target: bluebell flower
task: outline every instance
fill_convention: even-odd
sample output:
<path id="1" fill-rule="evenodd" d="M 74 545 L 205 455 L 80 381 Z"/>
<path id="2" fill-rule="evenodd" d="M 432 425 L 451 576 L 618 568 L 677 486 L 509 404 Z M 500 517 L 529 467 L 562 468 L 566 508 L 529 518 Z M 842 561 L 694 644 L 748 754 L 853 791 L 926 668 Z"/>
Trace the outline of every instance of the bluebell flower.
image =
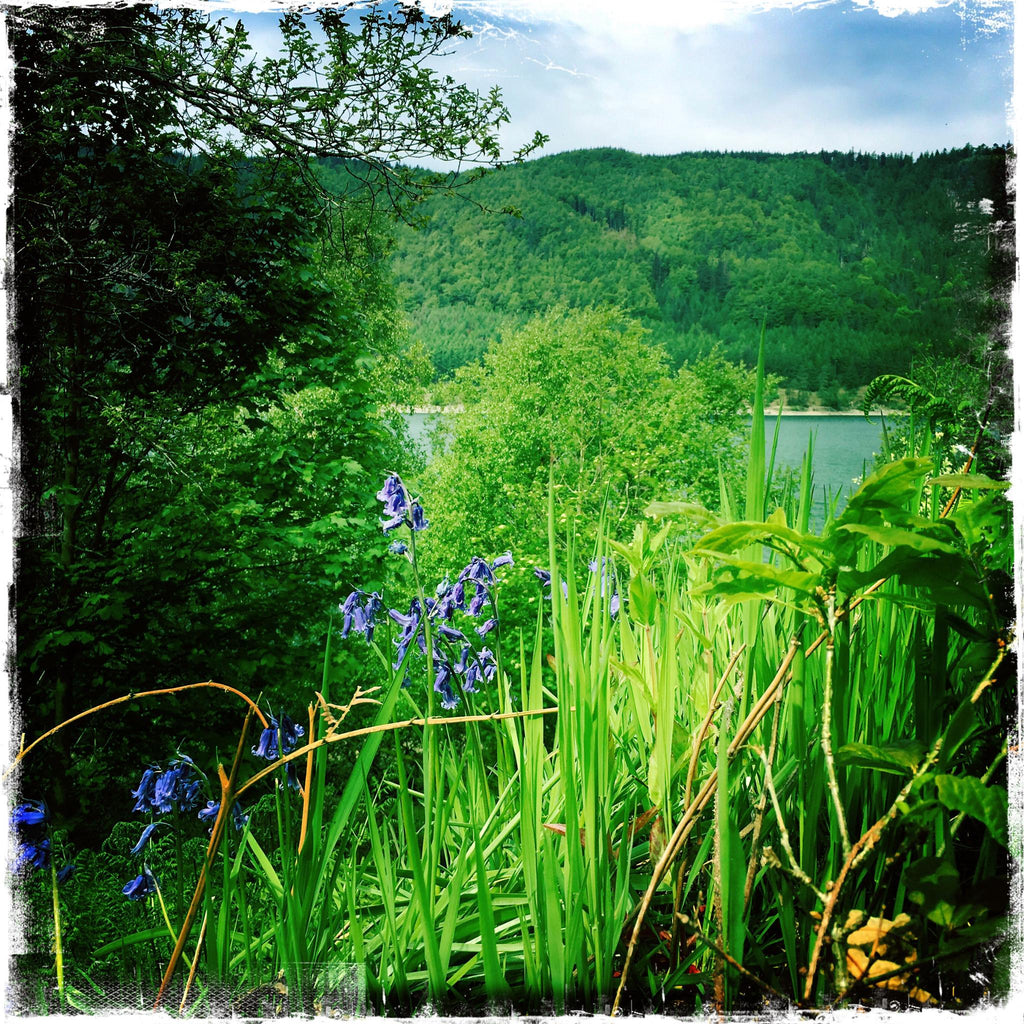
<path id="1" fill-rule="evenodd" d="M 159 766 L 151 765 L 144 771 L 137 789 L 131 791 L 131 795 L 137 799 L 133 809 L 135 811 L 143 812 L 149 810 L 155 786 L 156 779 L 159 772 Z"/>
<path id="2" fill-rule="evenodd" d="M 434 654 L 434 666 L 435 676 L 434 689 L 440 692 L 441 687 L 445 686 L 452 674 L 452 667 L 443 654 L 439 651 L 435 649 Z"/>
<path id="3" fill-rule="evenodd" d="M 481 626 L 475 628 L 475 630 L 480 637 L 484 637 L 498 625 L 498 620 L 492 617 L 484 622 Z"/>
<path id="4" fill-rule="evenodd" d="M 341 635 L 342 639 L 347 638 L 352 624 L 352 620 L 357 601 L 362 596 L 362 592 L 358 590 L 354 590 L 340 606 L 340 610 L 343 616 L 343 626 Z"/>
<path id="5" fill-rule="evenodd" d="M 363 634 L 368 644 L 372 641 L 377 616 L 383 607 L 383 603 L 379 593 L 366 594 L 362 591 L 356 589 L 346 600 L 340 608 L 344 617 L 341 638 L 346 639 L 352 629 Z M 365 599 L 362 604 L 359 603 L 361 599 Z"/>
<path id="6" fill-rule="evenodd" d="M 472 646 L 467 643 L 461 650 L 459 659 L 452 667 L 453 672 L 459 675 L 463 675 L 467 670 L 469 659 L 474 653 Z"/>
<path id="7" fill-rule="evenodd" d="M 618 592 L 613 594 L 609 606 L 610 614 L 612 618 L 616 617 L 620 609 L 620 597 Z"/>
<path id="8" fill-rule="evenodd" d="M 403 614 L 394 609 L 389 609 L 388 614 L 390 618 L 402 627 L 402 635 L 410 637 L 419 625 L 421 609 L 419 602 L 417 598 L 413 598 L 413 602 L 411 606 L 409 614 Z"/>
<path id="9" fill-rule="evenodd" d="M 56 879 L 58 885 L 62 885 L 66 881 L 77 871 L 77 865 L 73 863 L 69 863 L 65 865 L 57 872 Z"/>
<path id="10" fill-rule="evenodd" d="M 205 823 L 212 824 L 215 820 L 219 811 L 220 801 L 209 800 L 204 808 L 199 810 L 197 814 L 198 819 Z"/>
<path id="11" fill-rule="evenodd" d="M 441 705 L 444 710 L 453 710 L 458 706 L 459 700 L 458 696 L 453 692 L 446 678 L 442 679 L 435 679 L 434 689 L 441 695 Z"/>
<path id="12" fill-rule="evenodd" d="M 546 570 L 538 568 L 534 568 L 533 572 L 543 586 L 550 586 L 551 582 L 551 573 Z"/>
<path id="13" fill-rule="evenodd" d="M 399 669 L 406 655 L 409 646 L 413 638 L 417 635 L 422 616 L 422 606 L 418 598 L 414 597 L 411 602 L 408 616 L 393 609 L 388 610 L 389 616 L 402 627 L 401 633 L 394 641 L 396 648 L 396 657 L 393 667 L 395 671 Z"/>
<path id="14" fill-rule="evenodd" d="M 271 761 L 277 760 L 279 756 L 278 749 L 278 736 L 280 732 L 280 744 L 284 755 L 293 751 L 297 745 L 298 738 L 305 734 L 304 727 L 296 723 L 287 715 L 282 713 L 279 720 L 274 717 L 270 717 L 268 727 L 262 731 L 257 745 L 252 748 L 252 753 L 256 756 Z"/>
<path id="15" fill-rule="evenodd" d="M 31 867 L 38 869 L 44 869 L 48 867 L 50 862 L 50 841 L 47 837 L 36 841 L 22 840 L 19 845 L 18 854 L 15 865 L 16 869 Z"/>
<path id="16" fill-rule="evenodd" d="M 470 615 L 476 617 L 481 613 L 487 600 L 487 590 L 482 584 L 477 583 L 476 591 L 470 602 L 467 610 Z"/>
<path id="17" fill-rule="evenodd" d="M 388 518 L 381 521 L 382 530 L 386 533 L 396 528 L 406 521 L 406 515 L 408 511 L 408 499 L 403 484 L 397 474 L 391 474 L 376 497 L 380 501 L 384 502 L 383 515 Z"/>
<path id="18" fill-rule="evenodd" d="M 497 557 L 491 564 L 492 571 L 500 567 L 508 565 L 514 565 L 513 557 L 510 551 L 506 551 L 505 553 Z"/>
<path id="19" fill-rule="evenodd" d="M 295 722 L 286 714 L 282 713 L 280 721 L 282 749 L 285 754 L 292 752 L 298 744 L 298 740 L 306 734 L 303 726 Z"/>
<path id="20" fill-rule="evenodd" d="M 480 583 L 494 584 L 495 580 L 492 570 L 486 561 L 478 556 L 474 556 L 469 564 L 460 575 L 460 579 L 470 579 Z"/>
<path id="21" fill-rule="evenodd" d="M 474 660 L 467 669 L 462 689 L 467 692 L 478 692 L 477 684 L 493 680 L 496 670 L 496 664 L 493 653 L 487 648 L 483 648 L 476 656 Z"/>
<path id="22" fill-rule="evenodd" d="M 135 879 L 125 885 L 122 890 L 123 894 L 131 901 L 139 901 L 157 892 L 157 880 L 147 869 L 145 873 L 137 875 Z"/>
<path id="23" fill-rule="evenodd" d="M 180 784 L 178 804 L 180 811 L 185 812 L 194 809 L 199 803 L 202 786 L 200 778 L 182 779 Z"/>
<path id="24" fill-rule="evenodd" d="M 178 795 L 178 787 L 181 771 L 179 767 L 172 767 L 159 774 L 156 780 L 150 801 L 157 813 L 169 813 L 173 808 Z"/>
<path id="25" fill-rule="evenodd" d="M 211 825 L 216 819 L 221 802 L 210 800 L 205 807 L 198 812 L 197 817 L 202 821 Z M 237 801 L 232 804 L 232 813 L 233 821 L 236 831 L 241 831 L 249 821 L 249 816 L 245 814 Z"/>
<path id="26" fill-rule="evenodd" d="M 408 547 L 404 541 L 399 540 L 395 540 L 388 547 L 389 552 L 394 554 L 401 555 L 407 553 Z"/>
<path id="27" fill-rule="evenodd" d="M 272 717 L 268 726 L 262 731 L 257 745 L 252 748 L 253 755 L 270 761 L 276 760 L 278 756 L 277 751 L 278 744 L 277 737 L 277 723 Z"/>
<path id="28" fill-rule="evenodd" d="M 465 635 L 459 630 L 449 626 L 442 622 L 437 625 L 437 631 L 439 636 L 447 640 L 454 642 L 461 642 L 466 640 Z"/>
<path id="29" fill-rule="evenodd" d="M 413 504 L 411 516 L 411 529 L 415 531 L 420 531 L 424 530 L 429 526 L 429 522 L 426 518 L 421 505 L 418 502 Z"/>
<path id="30" fill-rule="evenodd" d="M 48 813 L 44 804 L 39 801 L 28 800 L 15 807 L 11 817 L 12 827 L 35 827 L 45 824 L 48 819 Z"/>
<path id="31" fill-rule="evenodd" d="M 142 833 L 140 838 L 134 847 L 130 851 L 130 856 L 136 856 L 140 854 L 149 841 L 152 834 L 160 823 L 156 822 L 146 826 Z"/>

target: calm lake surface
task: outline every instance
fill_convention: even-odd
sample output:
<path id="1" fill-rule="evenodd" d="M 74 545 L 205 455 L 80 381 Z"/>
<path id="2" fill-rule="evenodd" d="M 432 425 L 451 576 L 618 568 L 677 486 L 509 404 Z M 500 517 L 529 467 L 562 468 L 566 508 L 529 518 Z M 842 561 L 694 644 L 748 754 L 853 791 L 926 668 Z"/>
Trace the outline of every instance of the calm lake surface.
<path id="1" fill-rule="evenodd" d="M 781 418 L 775 468 L 800 468 L 810 439 L 813 438 L 813 463 L 816 525 L 821 526 L 826 506 L 826 494 L 831 498 L 838 496 L 837 508 L 841 509 L 867 471 L 871 471 L 875 455 L 882 450 L 882 423 L 880 417 L 874 416 L 869 420 L 861 415 L 803 415 L 783 414 Z M 429 449 L 429 432 L 440 417 L 432 414 L 415 413 L 405 416 L 412 438 Z M 765 415 L 766 445 L 770 448 L 779 416 Z"/>

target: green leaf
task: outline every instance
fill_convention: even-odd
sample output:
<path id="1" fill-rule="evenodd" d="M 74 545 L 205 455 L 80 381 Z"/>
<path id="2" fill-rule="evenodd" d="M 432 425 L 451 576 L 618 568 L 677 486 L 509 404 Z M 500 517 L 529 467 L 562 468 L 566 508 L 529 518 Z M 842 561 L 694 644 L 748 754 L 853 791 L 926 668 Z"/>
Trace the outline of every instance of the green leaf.
<path id="1" fill-rule="evenodd" d="M 720 571 L 720 577 L 708 588 L 714 593 L 728 593 L 737 597 L 744 586 L 749 586 L 751 596 L 762 596 L 780 588 L 789 589 L 808 597 L 813 596 L 821 581 L 818 574 L 791 569 L 783 569 L 770 564 L 737 559 L 726 556 L 720 556 L 728 559 Z"/>
<path id="2" fill-rule="evenodd" d="M 836 758 L 839 763 L 901 775 L 913 774 L 926 750 L 925 745 L 916 740 L 908 740 L 880 746 L 858 743 L 847 743 L 836 751 Z"/>
<path id="3" fill-rule="evenodd" d="M 926 482 L 930 485 L 975 490 L 1007 490 L 1010 486 L 1009 481 L 994 480 L 981 474 L 947 474 L 931 478 Z"/>
<path id="4" fill-rule="evenodd" d="M 904 547 L 920 552 L 933 551 L 952 552 L 954 549 L 952 544 L 921 532 L 902 529 L 897 527 L 858 523 L 842 523 L 836 530 L 843 530 L 865 536 L 868 539 L 884 546 L 893 548 Z"/>
<path id="5" fill-rule="evenodd" d="M 1008 844 L 1008 800 L 1006 790 L 1001 787 L 986 785 L 974 776 L 958 776 L 943 774 L 935 777 L 939 799 L 948 809 L 965 813 L 982 822 L 996 841 L 1005 848 Z"/>
<path id="6" fill-rule="evenodd" d="M 646 576 L 638 575 L 631 580 L 629 585 L 630 605 L 630 617 L 644 625 L 650 626 L 654 624 L 657 607 L 657 594 L 653 585 Z"/>
<path id="7" fill-rule="evenodd" d="M 702 538 L 695 547 L 694 552 L 698 554 L 736 551 L 754 544 L 777 540 L 785 543 L 798 550 L 820 552 L 824 546 L 818 538 L 809 534 L 804 534 L 781 523 L 736 522 L 719 527 Z"/>
<path id="8" fill-rule="evenodd" d="M 904 878 L 908 899 L 921 907 L 922 911 L 928 919 L 945 926 L 951 924 L 955 915 L 955 907 L 959 890 L 959 876 L 955 866 L 945 859 L 934 857 L 925 857 L 906 867 Z"/>
<path id="9" fill-rule="evenodd" d="M 154 927 L 121 937 L 94 950 L 92 954 L 94 958 L 101 958 L 109 953 L 121 950 L 124 946 L 135 945 L 157 939 L 169 937 L 166 927 Z"/>
<path id="10" fill-rule="evenodd" d="M 916 495 L 918 482 L 933 469 L 933 460 L 926 458 L 906 458 L 888 464 L 870 476 L 851 497 L 847 506 L 837 525 L 862 521 L 866 518 L 875 518 L 880 511 L 899 511 Z"/>

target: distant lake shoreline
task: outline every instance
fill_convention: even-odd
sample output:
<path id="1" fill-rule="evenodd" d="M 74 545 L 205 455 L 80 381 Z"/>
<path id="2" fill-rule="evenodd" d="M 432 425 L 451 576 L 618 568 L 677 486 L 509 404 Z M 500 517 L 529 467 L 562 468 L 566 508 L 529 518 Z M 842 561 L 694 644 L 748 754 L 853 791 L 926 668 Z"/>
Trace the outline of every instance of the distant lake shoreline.
<path id="1" fill-rule="evenodd" d="M 780 412 L 784 419 L 792 417 L 864 417 L 864 413 L 858 409 L 842 410 L 834 410 L 810 408 L 806 409 L 785 409 Z M 441 406 L 437 405 L 424 405 L 422 406 L 397 406 L 398 411 L 407 416 L 412 415 L 422 416 L 431 415 L 455 415 L 464 412 L 464 406 L 460 405 Z M 884 409 L 872 411 L 869 415 L 870 420 L 879 416 L 892 417 L 902 417 L 906 415 L 905 410 Z M 773 417 L 780 415 L 779 406 L 770 406 L 765 409 L 765 415 Z"/>
<path id="2" fill-rule="evenodd" d="M 777 409 L 765 413 L 766 457 L 769 453 L 778 427 L 778 443 L 775 460 L 775 470 L 800 471 L 809 441 L 813 435 L 813 474 L 815 498 L 812 518 L 814 527 L 822 526 L 832 498 L 837 498 L 840 510 L 863 477 L 874 469 L 875 456 L 883 450 L 883 429 L 906 417 L 904 412 L 886 411 L 884 427 L 882 415 L 873 412 L 868 419 L 859 411 L 788 410 L 779 415 Z M 409 412 L 402 410 L 411 439 L 423 448 L 428 459 L 431 453 L 431 433 L 434 426 L 448 416 L 456 416 L 463 411 L 461 406 L 418 406 Z"/>

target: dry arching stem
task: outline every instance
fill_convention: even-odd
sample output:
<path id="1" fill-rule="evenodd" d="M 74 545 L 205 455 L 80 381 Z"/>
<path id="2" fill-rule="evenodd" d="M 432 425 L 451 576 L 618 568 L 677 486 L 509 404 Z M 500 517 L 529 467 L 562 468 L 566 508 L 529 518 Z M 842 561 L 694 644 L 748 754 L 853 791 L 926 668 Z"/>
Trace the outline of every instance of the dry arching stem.
<path id="1" fill-rule="evenodd" d="M 250 715 L 254 713 L 260 720 L 264 728 L 268 728 L 268 722 L 254 701 L 241 691 L 231 686 L 213 681 L 206 681 L 173 687 L 127 694 L 88 709 L 60 723 L 40 736 L 25 748 L 22 735 L 22 746 L 14 760 L 3 774 L 4 780 L 13 771 L 14 767 L 38 745 L 56 733 L 73 723 L 105 709 L 134 700 L 146 697 L 165 695 L 203 688 L 211 688 L 223 690 L 237 696 L 249 705 Z"/>

